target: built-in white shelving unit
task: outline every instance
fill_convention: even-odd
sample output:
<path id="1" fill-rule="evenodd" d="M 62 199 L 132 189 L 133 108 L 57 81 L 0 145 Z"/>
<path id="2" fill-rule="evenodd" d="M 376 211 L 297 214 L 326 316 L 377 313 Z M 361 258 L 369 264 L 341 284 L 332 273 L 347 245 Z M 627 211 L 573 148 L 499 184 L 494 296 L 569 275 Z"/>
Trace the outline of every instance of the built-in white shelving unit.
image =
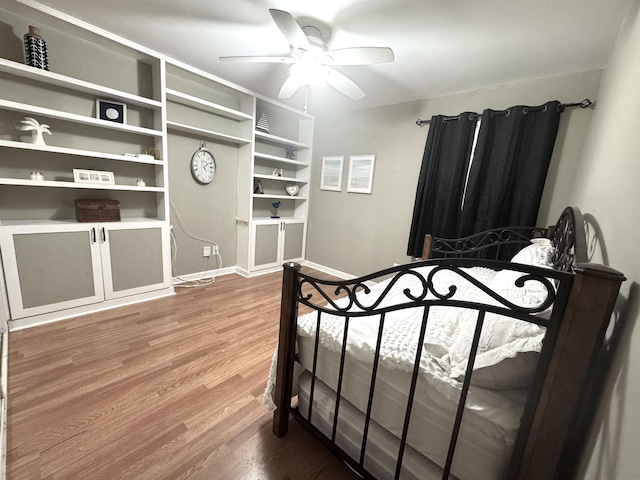
<path id="1" fill-rule="evenodd" d="M 107 231 L 131 230 L 130 238 L 137 239 L 135 230 L 159 229 L 158 241 L 164 242 L 170 227 L 169 139 L 184 138 L 214 146 L 238 160 L 236 270 L 246 275 L 264 271 L 266 263 L 259 261 L 264 251 L 276 249 L 276 259 L 303 259 L 308 209 L 313 117 L 100 29 L 31 0 L 0 0 L 3 21 L 15 32 L 27 31 L 29 25 L 39 25 L 50 45 L 66 54 L 57 56 L 49 71 L 26 66 L 6 44 L 0 45 L 0 198 L 0 229 L 29 230 L 34 239 L 50 230 L 58 234 L 75 223 L 74 198 L 119 199 L 122 222 Z M 51 126 L 52 136 L 45 136 L 47 145 L 31 144 L 29 134 L 15 128 L 24 117 L 32 117 Z M 112 121 L 96 118 L 96 100 L 104 100 L 123 104 L 128 112 L 124 120 Z M 112 171 L 115 184 L 74 182 L 73 169 Z M 170 250 L 164 245 L 159 250 L 164 273 L 171 262 Z M 262 113 L 268 117 L 269 131 L 256 130 L 256 121 Z M 169 278 L 154 284 L 161 294 L 172 292 Z M 57 313 L 53 311 L 23 321 L 51 320 Z M 13 263 L 16 259 L 8 259 L 14 273 L 27 266 Z M 45 180 L 31 180 L 31 171 L 41 172 Z M 92 58 L 91 69 L 81 65 L 81 58 Z M 4 243 L 20 242 L 4 234 Z M 262 183 L 262 193 L 254 192 L 257 182 Z M 276 202 L 280 218 L 272 218 Z M 273 231 L 278 231 L 275 245 L 272 241 Z"/>

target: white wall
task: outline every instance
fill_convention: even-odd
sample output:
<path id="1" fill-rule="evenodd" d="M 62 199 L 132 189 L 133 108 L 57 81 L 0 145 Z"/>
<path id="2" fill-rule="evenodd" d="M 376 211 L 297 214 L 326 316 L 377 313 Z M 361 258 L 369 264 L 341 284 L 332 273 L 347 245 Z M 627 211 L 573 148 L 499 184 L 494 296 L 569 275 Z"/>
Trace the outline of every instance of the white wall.
<path id="1" fill-rule="evenodd" d="M 596 70 L 489 89 L 478 90 L 419 101 L 357 111 L 352 113 L 316 118 L 306 259 L 354 275 L 361 275 L 407 261 L 406 250 L 418 177 L 428 130 L 415 124 L 417 118 L 429 119 L 434 114 L 456 115 L 464 111 L 480 112 L 486 108 L 504 109 L 517 104 L 538 105 L 555 98 L 562 102 L 576 102 L 588 97 L 594 99 L 597 95 L 602 71 Z M 555 222 L 562 210 L 568 203 L 589 125 L 595 109 L 566 109 L 561 118 L 557 139 L 542 200 L 538 224 L 544 226 Z M 348 156 L 355 154 L 376 154 L 376 160 L 372 195 L 347 193 L 345 185 L 348 168 Z M 345 155 L 343 188 L 341 192 L 319 190 L 322 155 Z"/>
<path id="2" fill-rule="evenodd" d="M 640 257 L 638 248 L 640 235 L 640 158 L 640 1 L 636 0 L 632 4 L 603 76 L 589 135 L 571 199 L 598 227 L 599 244 L 595 252 L 594 261 L 602 261 L 623 272 L 627 278 L 622 287 L 618 308 L 619 317 L 617 335 L 613 336 L 609 350 L 603 358 L 610 361 L 608 368 L 599 370 L 606 373 L 606 381 L 595 409 L 595 421 L 591 429 L 583 459 L 576 478 L 588 480 L 628 480 L 640 478 L 640 458 L 637 451 L 640 440 L 640 332 L 638 328 L 640 293 Z"/>

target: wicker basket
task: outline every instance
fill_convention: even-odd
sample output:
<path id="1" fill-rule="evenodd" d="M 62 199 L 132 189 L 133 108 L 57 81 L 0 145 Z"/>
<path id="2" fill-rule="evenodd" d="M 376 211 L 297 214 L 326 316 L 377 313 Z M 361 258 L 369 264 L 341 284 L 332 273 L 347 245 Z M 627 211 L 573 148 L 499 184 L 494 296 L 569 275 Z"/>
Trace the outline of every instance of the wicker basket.
<path id="1" fill-rule="evenodd" d="M 120 202 L 116 200 L 96 199 L 75 199 L 76 214 L 77 222 L 115 222 L 120 221 Z"/>

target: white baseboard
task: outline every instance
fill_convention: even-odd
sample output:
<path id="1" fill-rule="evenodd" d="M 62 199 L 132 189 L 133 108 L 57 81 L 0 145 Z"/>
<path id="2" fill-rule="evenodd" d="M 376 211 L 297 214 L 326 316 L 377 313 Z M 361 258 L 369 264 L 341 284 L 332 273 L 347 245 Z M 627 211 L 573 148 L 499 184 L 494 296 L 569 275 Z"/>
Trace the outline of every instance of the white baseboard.
<path id="1" fill-rule="evenodd" d="M 154 291 L 91 304 L 34 316 L 9 321 L 9 331 L 14 331 L 46 324 L 66 319 L 132 304 L 138 303 L 176 294 L 172 287 Z"/>
<path id="2" fill-rule="evenodd" d="M 224 267 L 224 268 L 188 274 L 175 276 L 172 279 L 172 285 L 178 285 L 185 282 L 210 279 L 214 277 L 236 273 L 237 270 L 236 267 Z"/>
<path id="3" fill-rule="evenodd" d="M 0 334 L 2 345 L 2 352 L 0 362 L 1 379 L 0 382 L 1 395 L 0 404 L 0 480 L 6 480 L 6 467 L 7 445 L 7 419 L 8 397 L 8 330 Z"/>
<path id="4" fill-rule="evenodd" d="M 309 267 L 322 272 L 339 278 L 345 280 L 350 280 L 358 277 L 355 276 L 329 267 L 328 267 L 308 261 L 302 262 L 302 264 Z"/>

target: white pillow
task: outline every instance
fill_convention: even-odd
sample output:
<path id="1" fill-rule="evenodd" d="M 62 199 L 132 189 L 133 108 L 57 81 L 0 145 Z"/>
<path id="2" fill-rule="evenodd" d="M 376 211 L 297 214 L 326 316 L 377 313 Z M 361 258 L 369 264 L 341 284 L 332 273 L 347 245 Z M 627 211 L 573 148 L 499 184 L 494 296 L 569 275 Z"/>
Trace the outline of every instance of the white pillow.
<path id="1" fill-rule="evenodd" d="M 505 389 L 522 388 L 532 377 L 535 370 L 536 363 L 531 361 L 531 357 L 524 362 L 520 357 L 523 353 L 540 351 L 545 334 L 544 328 L 534 324 L 494 314 L 486 314 L 474 365 L 474 373 L 471 379 L 471 384 L 487 388 Z M 460 381 L 464 378 L 475 328 L 475 321 L 470 319 L 461 323 L 461 327 L 449 353 L 449 359 L 451 366 L 451 377 Z M 483 372 L 476 375 L 479 370 Z"/>
<path id="2" fill-rule="evenodd" d="M 500 389 L 521 388 L 528 386 L 533 376 L 537 363 L 537 359 L 545 334 L 544 328 L 534 324 L 494 314 L 486 314 L 475 362 L 471 384 L 486 388 Z M 523 276 L 522 272 L 510 270 L 502 270 L 496 274 L 489 287 L 510 302 L 521 307 L 531 308 L 539 306 L 547 299 L 548 290 L 540 281 L 526 280 L 521 288 L 516 285 L 517 279 Z M 463 381 L 475 328 L 475 321 L 469 319 L 461 324 L 449 353 L 449 359 L 451 366 L 451 376 L 459 381 Z M 511 262 L 548 268 L 552 268 L 552 256 L 553 250 L 549 241 L 530 245 L 524 248 L 513 257 Z M 539 314 L 546 314 L 550 307 Z"/>
<path id="3" fill-rule="evenodd" d="M 529 387 L 533 379 L 539 356 L 539 352 L 528 351 L 530 352 L 520 352 L 514 357 L 508 357 L 493 365 L 479 368 L 474 364 L 471 383 L 479 387 L 498 390 L 522 388 Z M 456 379 L 462 382 L 464 379 L 464 373 Z"/>
<path id="4" fill-rule="evenodd" d="M 553 251 L 550 241 L 540 243 L 537 242 L 527 246 L 522 249 L 512 258 L 511 262 L 529 265 L 539 266 L 549 268 L 553 267 L 552 259 Z M 548 239 L 540 239 L 544 241 Z"/>

